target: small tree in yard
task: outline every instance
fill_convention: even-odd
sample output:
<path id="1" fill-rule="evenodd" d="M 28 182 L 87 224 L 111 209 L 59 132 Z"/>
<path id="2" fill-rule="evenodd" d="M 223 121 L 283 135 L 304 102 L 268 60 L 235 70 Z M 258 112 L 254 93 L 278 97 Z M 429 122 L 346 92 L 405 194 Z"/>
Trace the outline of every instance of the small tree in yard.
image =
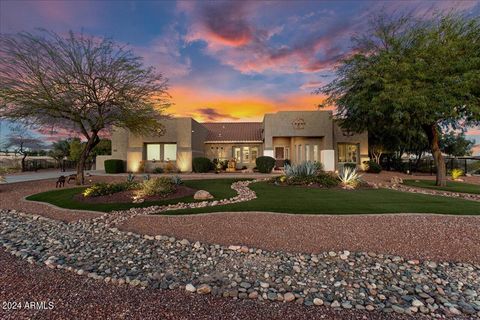
<path id="1" fill-rule="evenodd" d="M 26 171 L 26 158 L 32 151 L 37 150 L 43 147 L 43 143 L 40 139 L 35 137 L 24 126 L 18 125 L 13 127 L 7 137 L 7 147 L 13 150 L 14 153 L 22 156 L 21 163 L 22 172 Z"/>
<path id="2" fill-rule="evenodd" d="M 353 54 L 342 61 L 337 69 L 337 79 L 317 91 L 327 94 L 327 104 L 336 104 L 340 125 L 354 131 L 373 130 L 380 131 L 384 129 L 401 127 L 415 131 L 422 130 L 426 137 L 437 168 L 436 184 L 443 187 L 446 183 L 446 168 L 440 145 L 442 128 L 457 128 L 461 125 L 477 125 L 480 121 L 480 17 L 469 17 L 453 14 L 435 16 L 427 21 L 417 21 L 410 17 L 392 18 L 381 16 L 372 21 L 371 31 L 361 37 L 355 37 Z"/>
<path id="3" fill-rule="evenodd" d="M 462 131 L 462 133 L 448 132 L 450 133 L 444 134 L 440 142 L 440 146 L 442 151 L 446 154 L 455 157 L 459 157 L 464 156 L 471 155 L 473 145 L 475 144 L 474 141 L 466 139 L 465 135 Z"/>
<path id="4" fill-rule="evenodd" d="M 84 172 L 85 162 L 92 150 L 100 141 L 99 134 L 114 127 L 126 128 L 135 133 L 162 132 L 162 125 L 158 122 L 163 116 L 162 112 L 169 104 L 169 99 L 167 83 L 164 77 L 153 69 L 144 66 L 140 57 L 135 56 L 131 51 L 117 45 L 111 40 L 88 37 L 70 32 L 68 36 L 61 36 L 51 32 L 42 31 L 34 34 L 24 32 L 14 35 L 0 34 L 0 117 L 23 122 L 31 125 L 49 127 L 53 126 L 78 132 L 85 141 L 77 166 L 77 183 L 84 183 Z"/>
<path id="5" fill-rule="evenodd" d="M 53 143 L 51 149 L 48 153 L 49 156 L 56 160 L 62 171 L 65 171 L 64 160 L 65 158 L 69 156 L 70 152 L 70 147 L 69 140 L 65 139 Z"/>

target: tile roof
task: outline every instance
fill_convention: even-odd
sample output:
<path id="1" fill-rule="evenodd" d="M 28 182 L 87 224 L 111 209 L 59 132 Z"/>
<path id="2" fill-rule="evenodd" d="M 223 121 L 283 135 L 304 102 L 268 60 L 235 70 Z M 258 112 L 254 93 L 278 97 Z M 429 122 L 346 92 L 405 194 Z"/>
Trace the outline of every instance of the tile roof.
<path id="1" fill-rule="evenodd" d="M 213 142 L 250 142 L 255 141 L 262 142 L 262 122 L 218 122 L 216 123 L 202 123 L 202 125 L 206 127 L 208 131 L 206 141 Z"/>

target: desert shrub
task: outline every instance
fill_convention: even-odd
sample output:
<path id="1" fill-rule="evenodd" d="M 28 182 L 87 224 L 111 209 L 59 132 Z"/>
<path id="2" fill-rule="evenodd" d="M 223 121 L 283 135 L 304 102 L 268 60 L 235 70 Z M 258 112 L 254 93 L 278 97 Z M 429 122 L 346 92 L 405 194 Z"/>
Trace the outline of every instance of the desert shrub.
<path id="1" fill-rule="evenodd" d="M 171 179 L 173 184 L 177 186 L 183 184 L 183 182 L 181 178 L 180 177 L 176 175 L 177 176 L 173 176 Z"/>
<path id="2" fill-rule="evenodd" d="M 456 168 L 451 171 L 451 176 L 453 180 L 455 180 L 459 178 L 464 174 L 463 170 Z"/>
<path id="3" fill-rule="evenodd" d="M 356 169 L 352 169 L 349 167 L 344 167 L 342 171 L 338 174 L 338 177 L 340 181 L 340 183 L 344 189 L 355 189 L 361 182 L 361 175 L 359 175 Z"/>
<path id="4" fill-rule="evenodd" d="M 128 182 L 116 183 L 97 183 L 85 189 L 82 193 L 84 197 L 95 197 L 113 194 L 119 192 L 130 190 L 138 189 L 140 184 L 132 181 Z"/>
<path id="5" fill-rule="evenodd" d="M 104 161 L 105 172 L 111 174 L 120 173 L 124 172 L 124 161 L 119 159 L 109 159 Z"/>
<path id="6" fill-rule="evenodd" d="M 380 165 L 373 161 L 367 161 L 363 163 L 365 163 L 367 167 L 367 169 L 366 171 L 370 173 L 380 173 L 382 171 L 382 167 Z"/>
<path id="7" fill-rule="evenodd" d="M 270 173 L 273 169 L 275 165 L 275 159 L 271 157 L 267 156 L 261 156 L 256 159 L 256 166 L 259 172 L 264 173 Z"/>
<path id="8" fill-rule="evenodd" d="M 284 162 L 284 166 L 287 165 L 291 165 L 291 160 L 289 159 L 285 159 Z"/>
<path id="9" fill-rule="evenodd" d="M 158 174 L 160 174 L 164 172 L 163 168 L 157 167 L 153 169 L 153 173 Z"/>
<path id="10" fill-rule="evenodd" d="M 333 173 L 321 172 L 315 178 L 316 183 L 321 186 L 325 188 L 330 188 L 338 186 L 339 182 L 340 182 L 337 176 L 336 177 Z"/>
<path id="11" fill-rule="evenodd" d="M 127 182 L 133 182 L 135 178 L 135 176 L 133 175 L 134 174 L 130 172 L 127 177 Z"/>
<path id="12" fill-rule="evenodd" d="M 355 163 L 344 163 L 343 166 L 344 169 L 349 168 L 352 170 L 356 169 L 357 168 L 357 164 Z"/>
<path id="13" fill-rule="evenodd" d="M 226 170 L 228 166 L 228 160 L 220 160 L 215 158 L 214 160 L 213 158 L 213 164 L 215 169 L 218 170 Z"/>
<path id="14" fill-rule="evenodd" d="M 167 195 L 175 191 L 175 185 L 170 177 L 160 177 L 159 178 L 155 178 L 148 180 L 143 181 L 140 185 L 136 193 L 136 196 L 142 198 L 147 196 L 162 195 Z"/>
<path id="15" fill-rule="evenodd" d="M 303 177 L 316 176 L 322 169 L 322 165 L 318 162 L 307 161 L 301 163 L 297 165 L 290 165 L 286 164 L 284 167 L 284 173 L 287 178 L 294 177 Z"/>
<path id="16" fill-rule="evenodd" d="M 170 173 L 177 172 L 177 169 L 175 163 L 171 161 L 168 161 L 166 165 L 165 164 L 165 169 L 163 170 L 167 173 Z"/>
<path id="17" fill-rule="evenodd" d="M 192 164 L 193 168 L 193 171 L 199 173 L 204 173 L 208 172 L 213 169 L 213 164 L 210 160 L 210 159 L 203 157 L 195 157 L 197 158 L 193 158 Z"/>

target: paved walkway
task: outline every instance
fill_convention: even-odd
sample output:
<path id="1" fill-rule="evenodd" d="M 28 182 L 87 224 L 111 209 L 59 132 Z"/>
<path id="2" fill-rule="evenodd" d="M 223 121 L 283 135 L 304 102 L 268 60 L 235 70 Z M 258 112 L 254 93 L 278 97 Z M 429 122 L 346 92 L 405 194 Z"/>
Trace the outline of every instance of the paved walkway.
<path id="1" fill-rule="evenodd" d="M 258 173 L 223 173 L 219 174 L 211 173 L 184 173 L 178 174 L 183 180 L 204 179 L 214 179 L 237 178 L 246 178 L 250 179 L 263 178 L 270 176 L 280 175 L 280 172 L 270 174 L 270 175 Z M 68 171 L 64 172 L 56 171 L 40 171 L 38 172 L 27 172 L 19 174 L 5 175 L 7 183 L 12 183 L 53 179 L 57 178 L 62 175 L 66 176 L 77 172 L 73 171 Z M 125 177 L 129 175 L 127 173 L 115 174 L 107 174 L 103 171 L 88 170 L 84 172 L 93 175 L 91 176 L 114 177 Z M 159 176 L 171 176 L 176 174 L 149 174 L 153 177 Z M 137 173 L 136 176 L 143 176 L 144 174 Z"/>
<path id="2" fill-rule="evenodd" d="M 13 183 L 29 181 L 35 181 L 39 180 L 52 179 L 60 177 L 62 175 L 66 176 L 75 173 L 75 171 L 68 171 L 64 172 L 58 171 L 40 171 L 38 172 L 26 172 L 22 174 L 8 175 L 5 176 L 7 183 Z"/>

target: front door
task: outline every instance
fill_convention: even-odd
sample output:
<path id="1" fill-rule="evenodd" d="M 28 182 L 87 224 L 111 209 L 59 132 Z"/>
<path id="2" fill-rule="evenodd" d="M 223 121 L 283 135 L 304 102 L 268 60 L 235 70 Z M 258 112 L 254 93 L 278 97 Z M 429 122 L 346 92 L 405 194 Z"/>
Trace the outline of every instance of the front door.
<path id="1" fill-rule="evenodd" d="M 276 167 L 279 168 L 283 167 L 284 165 L 285 154 L 285 150 L 284 147 L 275 147 L 275 151 Z"/>

